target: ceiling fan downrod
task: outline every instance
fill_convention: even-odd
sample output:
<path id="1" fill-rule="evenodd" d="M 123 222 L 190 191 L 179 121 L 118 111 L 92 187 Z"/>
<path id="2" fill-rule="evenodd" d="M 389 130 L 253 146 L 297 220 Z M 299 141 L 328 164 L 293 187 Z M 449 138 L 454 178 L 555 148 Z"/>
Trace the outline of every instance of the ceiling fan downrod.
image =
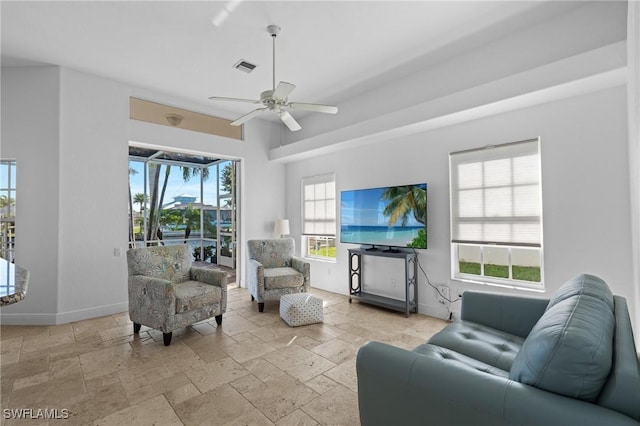
<path id="1" fill-rule="evenodd" d="M 271 35 L 272 39 L 272 46 L 273 50 L 272 59 L 272 68 L 273 66 L 272 73 L 272 91 L 275 91 L 275 86 L 276 88 L 275 81 L 276 81 L 275 76 L 276 51 L 275 44 L 276 37 L 280 33 L 281 29 L 279 26 L 271 24 L 267 28 L 267 32 Z"/>

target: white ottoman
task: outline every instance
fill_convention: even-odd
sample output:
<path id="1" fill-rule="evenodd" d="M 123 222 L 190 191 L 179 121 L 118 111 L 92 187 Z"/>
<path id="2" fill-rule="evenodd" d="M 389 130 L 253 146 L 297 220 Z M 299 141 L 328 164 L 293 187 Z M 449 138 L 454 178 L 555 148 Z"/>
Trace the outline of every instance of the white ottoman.
<path id="1" fill-rule="evenodd" d="M 323 320 L 323 300 L 320 298 L 308 293 L 297 293 L 280 296 L 280 316 L 289 326 L 294 327 L 322 322 Z"/>

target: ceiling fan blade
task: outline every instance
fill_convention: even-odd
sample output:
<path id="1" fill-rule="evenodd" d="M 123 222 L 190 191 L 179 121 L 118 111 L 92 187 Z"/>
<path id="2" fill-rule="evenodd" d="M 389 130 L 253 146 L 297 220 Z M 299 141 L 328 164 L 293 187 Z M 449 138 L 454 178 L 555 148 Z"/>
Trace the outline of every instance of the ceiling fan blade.
<path id="1" fill-rule="evenodd" d="M 293 102 L 286 105 L 293 109 L 325 113 L 334 114 L 338 113 L 338 106 L 333 106 L 316 104 L 304 103 Z"/>
<path id="2" fill-rule="evenodd" d="M 208 98 L 209 100 L 220 101 L 225 101 L 242 102 L 256 104 L 260 104 L 261 102 L 260 100 L 256 100 L 239 98 L 221 97 L 216 96 L 212 96 Z"/>
<path id="3" fill-rule="evenodd" d="M 298 123 L 287 111 L 284 111 L 279 113 L 280 118 L 285 125 L 292 131 L 297 131 L 301 129 L 301 127 Z"/>
<path id="4" fill-rule="evenodd" d="M 239 126 L 258 115 L 262 112 L 268 109 L 269 108 L 261 108 L 254 110 L 242 116 L 234 121 L 230 123 L 230 125 L 235 126 Z"/>
<path id="5" fill-rule="evenodd" d="M 283 100 L 287 98 L 288 96 L 296 87 L 295 85 L 287 82 L 282 81 L 281 80 L 272 95 L 273 98 Z"/>

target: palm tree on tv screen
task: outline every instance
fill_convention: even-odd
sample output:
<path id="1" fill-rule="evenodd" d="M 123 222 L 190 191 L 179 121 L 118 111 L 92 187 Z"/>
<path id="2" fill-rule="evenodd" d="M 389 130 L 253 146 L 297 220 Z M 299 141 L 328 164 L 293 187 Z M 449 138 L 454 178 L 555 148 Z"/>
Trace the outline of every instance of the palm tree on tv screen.
<path id="1" fill-rule="evenodd" d="M 399 186 L 387 188 L 381 196 L 381 199 L 390 201 L 383 210 L 384 215 L 389 218 L 388 222 L 389 226 L 393 226 L 399 219 L 401 222 L 401 226 L 406 226 L 411 214 L 418 223 L 425 224 L 426 214 L 426 191 L 417 185 L 409 185 L 407 186 Z"/>

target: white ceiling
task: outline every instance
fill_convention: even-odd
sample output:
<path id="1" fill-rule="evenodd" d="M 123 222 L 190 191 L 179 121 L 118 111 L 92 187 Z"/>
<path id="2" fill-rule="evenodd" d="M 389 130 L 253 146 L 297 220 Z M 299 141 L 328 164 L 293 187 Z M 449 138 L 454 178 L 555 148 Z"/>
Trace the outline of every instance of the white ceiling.
<path id="1" fill-rule="evenodd" d="M 33 62 L 54 64 L 102 76 L 206 105 L 211 95 L 257 99 L 261 91 L 272 88 L 272 42 L 266 30 L 267 25 L 276 24 L 283 28 L 277 42 L 276 82 L 282 80 L 296 84 L 297 88 L 289 97 L 291 101 L 318 103 L 336 103 L 371 84 L 383 84 L 385 75 L 397 75 L 401 65 L 410 64 L 437 52 L 442 47 L 473 39 L 472 35 L 491 28 L 510 30 L 507 20 L 539 11 L 541 2 L 507 1 L 488 2 L 482 1 L 376 1 L 235 1 L 198 2 L 184 1 L 134 1 L 1 2 L 1 50 L 3 67 Z M 228 112 L 228 119 L 249 111 L 254 106 L 240 103 L 219 103 L 214 107 Z M 247 74 L 231 68 L 240 58 L 259 65 L 253 73 Z M 222 24 L 216 26 L 211 22 L 217 15 L 232 10 Z"/>

